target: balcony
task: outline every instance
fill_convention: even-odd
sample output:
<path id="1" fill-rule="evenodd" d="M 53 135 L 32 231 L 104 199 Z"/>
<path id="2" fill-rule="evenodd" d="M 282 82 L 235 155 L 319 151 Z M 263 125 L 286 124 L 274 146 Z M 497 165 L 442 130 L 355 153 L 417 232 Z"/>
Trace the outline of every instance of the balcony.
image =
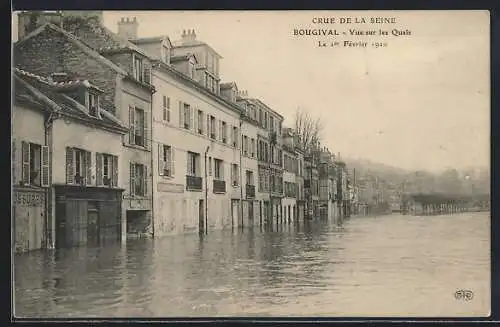
<path id="1" fill-rule="evenodd" d="M 221 194 L 226 193 L 226 182 L 222 180 L 218 180 L 214 179 L 213 182 L 213 192 L 216 194 Z"/>
<path id="2" fill-rule="evenodd" d="M 202 189 L 202 177 L 191 176 L 187 175 L 186 178 L 186 190 L 191 191 L 201 191 Z"/>
<path id="3" fill-rule="evenodd" d="M 255 198 L 255 187 L 256 186 L 247 184 L 246 187 L 246 197 L 249 198 Z"/>

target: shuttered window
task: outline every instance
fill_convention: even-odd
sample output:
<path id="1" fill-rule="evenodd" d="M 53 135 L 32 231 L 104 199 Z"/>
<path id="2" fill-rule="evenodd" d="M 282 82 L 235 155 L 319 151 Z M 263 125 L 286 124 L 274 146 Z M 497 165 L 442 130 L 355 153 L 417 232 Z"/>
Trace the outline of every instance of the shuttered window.
<path id="1" fill-rule="evenodd" d="M 205 120 L 204 119 L 204 115 L 203 111 L 199 110 L 197 110 L 197 117 L 196 122 L 197 130 L 198 134 L 204 135 L 204 124 Z"/>
<path id="2" fill-rule="evenodd" d="M 66 150 L 66 180 L 67 184 L 81 184 L 92 185 L 92 163 L 91 152 L 82 149 L 67 147 Z"/>
<path id="3" fill-rule="evenodd" d="M 148 185 L 147 181 L 148 171 L 147 166 L 142 164 L 136 163 L 130 163 L 129 167 L 130 175 L 130 181 L 129 190 L 131 196 L 147 196 Z"/>
<path id="4" fill-rule="evenodd" d="M 149 118 L 148 112 L 142 109 L 133 106 L 129 106 L 129 144 L 136 145 L 148 148 L 149 144 L 148 145 L 149 137 L 148 139 L 149 131 Z"/>
<path id="5" fill-rule="evenodd" d="M 170 98 L 164 95 L 163 98 L 163 120 L 167 122 L 170 122 Z"/>
<path id="6" fill-rule="evenodd" d="M 49 150 L 47 146 L 42 146 L 38 144 L 22 141 L 21 145 L 22 175 L 22 181 L 23 185 L 30 185 L 46 187 L 49 187 Z M 13 151 L 13 156 L 16 154 Z"/>
<path id="7" fill-rule="evenodd" d="M 170 145 L 158 144 L 158 151 L 159 155 L 158 156 L 159 160 L 158 167 L 160 176 L 164 176 L 173 177 L 175 172 L 174 155 L 174 150 Z"/>
<path id="8" fill-rule="evenodd" d="M 99 186 L 114 187 L 118 187 L 118 157 L 110 154 L 102 153 L 96 153 L 96 185 Z"/>

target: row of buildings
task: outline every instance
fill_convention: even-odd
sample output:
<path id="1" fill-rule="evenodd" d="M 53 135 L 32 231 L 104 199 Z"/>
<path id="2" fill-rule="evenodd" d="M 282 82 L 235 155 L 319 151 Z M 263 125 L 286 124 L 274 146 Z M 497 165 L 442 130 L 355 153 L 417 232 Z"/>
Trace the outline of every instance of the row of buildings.
<path id="1" fill-rule="evenodd" d="M 14 247 L 19 251 L 105 243 L 143 235 L 159 236 L 193 232 L 205 233 L 210 230 L 272 224 L 316 217 L 335 219 L 349 213 L 349 202 L 354 198 L 345 166 L 325 148 L 314 146 L 309 149 L 301 149 L 299 133 L 283 126 L 284 117 L 260 100 L 240 90 L 235 82 L 224 83 L 220 77 L 221 55 L 209 45 L 197 39 L 195 30 L 184 31 L 180 40 L 174 42 L 167 36 L 142 38 L 138 36 L 138 21 L 134 18 L 123 18 L 118 23 L 118 34 L 104 27 L 102 11 L 80 12 L 19 12 L 18 40 L 14 45 L 12 132 L 12 164 Z"/>

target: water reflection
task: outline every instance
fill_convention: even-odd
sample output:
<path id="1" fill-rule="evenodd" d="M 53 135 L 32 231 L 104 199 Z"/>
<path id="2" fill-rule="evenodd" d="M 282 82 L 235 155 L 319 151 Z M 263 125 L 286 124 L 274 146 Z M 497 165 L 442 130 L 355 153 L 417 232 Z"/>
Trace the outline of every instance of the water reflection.
<path id="1" fill-rule="evenodd" d="M 264 231 L 259 228 L 212 232 L 207 235 L 190 235 L 149 240 L 129 240 L 126 245 L 115 245 L 104 248 L 83 248 L 23 254 L 15 256 L 15 307 L 17 316 L 44 317 L 77 317 L 231 316 L 366 315 L 376 316 L 419 315 L 433 316 L 488 313 L 489 305 L 489 217 L 484 214 L 464 214 L 452 216 L 414 217 L 407 216 L 363 217 L 352 218 L 341 227 L 320 222 L 274 226 L 274 230 Z M 457 287 L 474 290 L 474 300 L 466 305 L 452 298 Z"/>

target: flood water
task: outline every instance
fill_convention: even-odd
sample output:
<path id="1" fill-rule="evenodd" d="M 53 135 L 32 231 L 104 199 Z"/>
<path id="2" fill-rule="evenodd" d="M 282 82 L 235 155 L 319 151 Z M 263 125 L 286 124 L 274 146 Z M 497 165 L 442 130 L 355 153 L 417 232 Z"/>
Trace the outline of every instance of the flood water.
<path id="1" fill-rule="evenodd" d="M 490 308 L 490 213 L 465 213 L 453 215 L 419 217 L 394 215 L 374 217 L 352 217 L 339 227 L 317 222 L 295 226 L 284 225 L 281 229 L 265 232 L 257 228 L 250 230 L 212 232 L 202 238 L 197 235 L 169 237 L 153 240 L 129 240 L 126 244 L 97 249 L 85 248 L 24 254 L 15 256 L 15 317 L 149 317 L 192 316 L 370 316 L 374 317 L 421 316 L 488 316 Z M 454 293 L 459 289 L 471 290 L 475 296 L 469 301 L 454 298 Z"/>

